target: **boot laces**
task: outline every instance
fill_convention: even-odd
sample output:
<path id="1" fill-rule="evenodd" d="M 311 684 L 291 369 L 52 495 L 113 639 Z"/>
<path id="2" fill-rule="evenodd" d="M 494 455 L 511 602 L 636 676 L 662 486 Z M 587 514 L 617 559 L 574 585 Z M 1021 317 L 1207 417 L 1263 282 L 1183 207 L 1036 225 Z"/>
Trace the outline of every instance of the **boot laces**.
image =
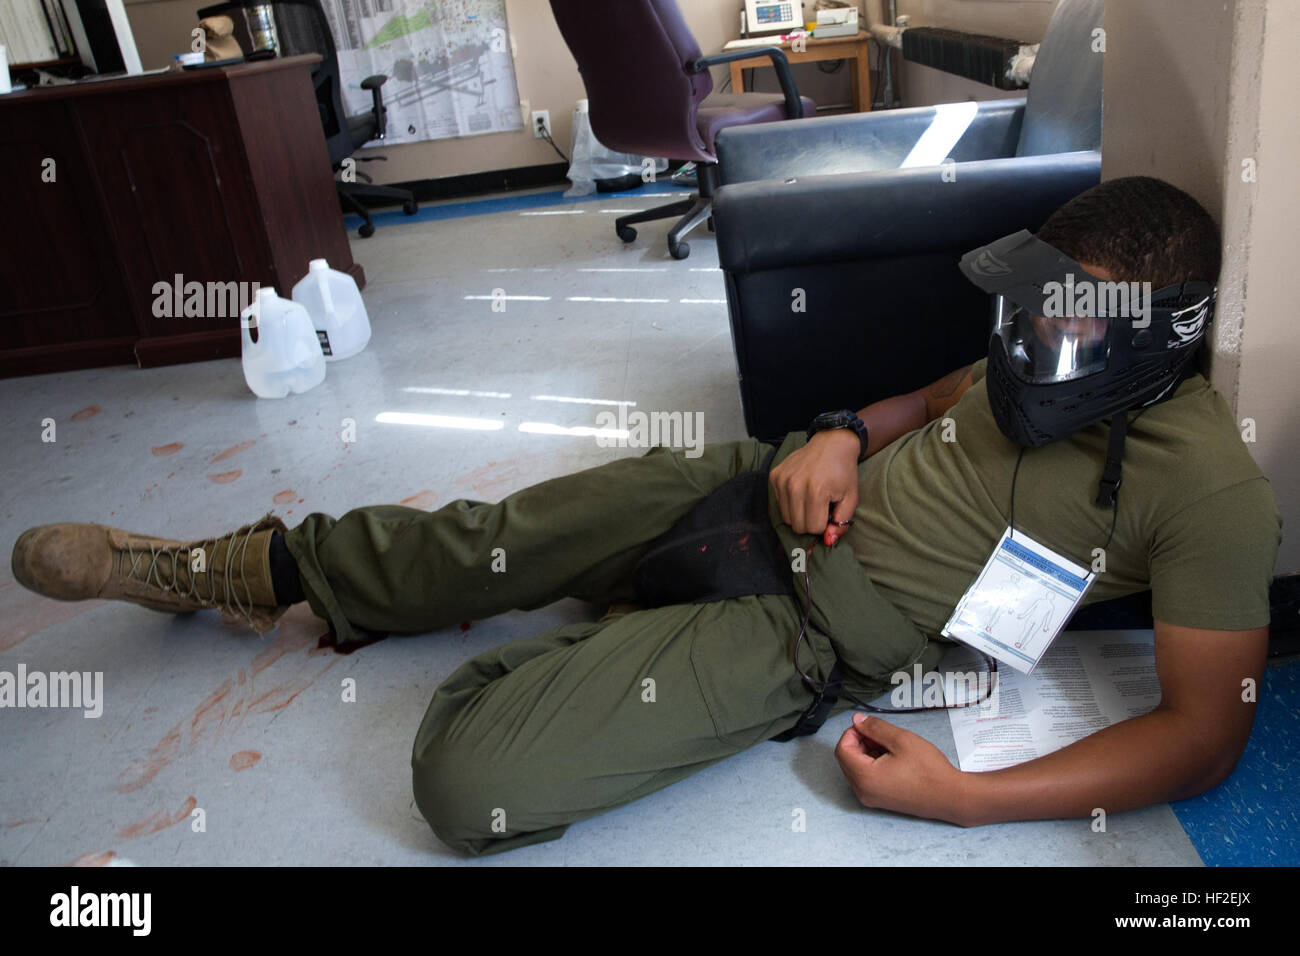
<path id="1" fill-rule="evenodd" d="M 247 527 L 217 538 L 203 539 L 198 546 L 215 562 L 221 542 L 227 542 L 221 584 L 222 593 L 218 595 L 218 579 L 210 565 L 202 572 L 188 571 L 189 583 L 187 588 L 180 580 L 179 569 L 183 561 L 187 569 L 196 545 L 183 545 L 172 548 L 159 548 L 149 545 L 147 554 L 143 549 L 137 552 L 128 537 L 125 547 L 130 565 L 127 575 L 146 584 L 197 602 L 206 607 L 218 608 L 255 629 L 252 613 L 255 604 L 244 571 L 248 545 L 253 534 L 266 528 L 270 512 Z M 246 602 L 241 601 L 232 575 L 235 559 L 238 547 L 238 578 L 244 589 Z M 206 577 L 209 583 L 208 594 L 199 592 L 199 577 Z M 160 563 L 163 557 L 170 557 L 170 581 L 166 580 L 167 562 Z M 143 561 L 149 561 L 141 577 L 140 572 Z"/>

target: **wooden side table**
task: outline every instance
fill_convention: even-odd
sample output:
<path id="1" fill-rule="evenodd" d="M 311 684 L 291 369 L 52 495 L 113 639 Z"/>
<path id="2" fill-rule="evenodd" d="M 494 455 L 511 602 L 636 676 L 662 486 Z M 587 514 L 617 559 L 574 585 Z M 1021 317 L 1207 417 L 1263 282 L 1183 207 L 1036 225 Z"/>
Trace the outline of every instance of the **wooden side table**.
<path id="1" fill-rule="evenodd" d="M 804 38 L 804 48 L 802 52 L 792 51 L 792 41 L 771 44 L 781 48 L 791 64 L 846 59 L 850 63 L 853 107 L 856 112 L 870 111 L 872 103 L 868 43 L 870 32 L 860 28 L 857 35 L 822 39 L 810 37 Z M 734 61 L 730 64 L 731 86 L 734 92 L 744 92 L 743 70 L 756 67 L 771 67 L 771 61 L 765 55 Z"/>

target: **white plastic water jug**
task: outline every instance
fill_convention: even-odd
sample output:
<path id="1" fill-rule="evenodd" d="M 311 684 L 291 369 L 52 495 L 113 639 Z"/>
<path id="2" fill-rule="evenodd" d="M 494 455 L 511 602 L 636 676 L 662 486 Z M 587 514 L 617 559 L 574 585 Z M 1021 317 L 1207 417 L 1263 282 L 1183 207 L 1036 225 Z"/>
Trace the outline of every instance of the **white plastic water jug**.
<path id="1" fill-rule="evenodd" d="M 292 299 L 306 307 L 311 316 L 320 341 L 320 347 L 327 361 L 338 361 L 356 354 L 365 347 L 371 337 L 371 329 L 365 305 L 354 279 L 346 273 L 330 269 L 325 259 L 312 259 L 309 264 L 309 272 L 292 289 Z"/>
<path id="2" fill-rule="evenodd" d="M 273 288 L 263 287 L 258 289 L 256 300 L 241 312 L 242 362 L 246 382 L 257 396 L 267 398 L 281 398 L 293 393 L 305 392 L 324 381 L 326 365 L 309 313 L 302 305 L 278 296 Z M 256 342 L 251 336 L 255 329 L 257 334 Z"/>

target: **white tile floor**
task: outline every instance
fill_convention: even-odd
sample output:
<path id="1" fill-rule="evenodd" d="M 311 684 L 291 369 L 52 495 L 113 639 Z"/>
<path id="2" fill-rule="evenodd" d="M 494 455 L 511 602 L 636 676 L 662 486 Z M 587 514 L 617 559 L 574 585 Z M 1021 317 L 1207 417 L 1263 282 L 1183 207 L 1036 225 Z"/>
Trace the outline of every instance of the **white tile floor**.
<path id="1" fill-rule="evenodd" d="M 1199 864 L 1198 856 L 1167 805 L 1110 818 L 1107 834 L 1093 834 L 1085 820 L 1004 825 L 970 830 L 861 809 L 844 783 L 831 753 L 847 714 L 798 743 L 767 743 L 634 804 L 573 827 L 562 840 L 480 860 L 466 859 L 439 844 L 413 806 L 409 773 L 410 744 L 431 692 L 458 664 L 488 647 L 594 613 L 573 601 L 418 638 L 391 639 L 347 657 L 315 649 L 324 626 L 300 605 L 266 639 L 225 625 L 211 612 L 177 619 L 123 604 L 46 602 L 16 585 L 6 563 L 0 573 L 0 669 L 103 671 L 105 704 L 98 720 L 67 710 L 0 709 L 0 864 L 133 862 L 139 864 L 879 864 Z M 30 524 L 89 519 L 181 539 L 220 533 L 274 508 L 291 524 L 311 510 L 337 514 L 360 504 L 405 502 L 428 509 L 462 496 L 493 500 L 530 483 L 638 451 L 597 448 L 594 439 L 520 432 L 523 421 L 592 426 L 600 406 L 539 400 L 538 395 L 637 401 L 639 407 L 703 410 L 708 440 L 730 440 L 744 435 L 716 245 L 702 230 L 693 235 L 691 258 L 678 263 L 666 255 L 663 223 L 646 225 L 630 248 L 613 237 L 611 210 L 665 202 L 640 195 L 563 207 L 573 215 L 535 216 L 514 212 L 384 227 L 353 247 L 370 280 L 365 292 L 375 336 L 365 353 L 331 367 L 322 387 L 281 401 L 254 399 L 235 359 L 147 370 L 116 368 L 0 381 L 0 544 L 6 551 Z M 376 423 L 383 410 L 501 418 L 504 430 L 483 432 Z M 955 756 L 945 715 L 895 718 Z M 508 300 L 504 314 L 480 299 L 495 288 L 548 301 Z M 668 302 L 574 302 L 573 296 L 662 299 Z M 356 679 L 358 702 L 341 703 L 340 681 Z M 339 440 L 344 417 L 357 422 L 356 444 Z M 42 418 L 57 422 L 57 442 L 41 442 Z M 806 810 L 807 832 L 791 832 L 793 809 Z M 202 809 L 205 831 L 194 832 L 194 809 Z M 459 396 L 419 388 L 497 393 Z"/>

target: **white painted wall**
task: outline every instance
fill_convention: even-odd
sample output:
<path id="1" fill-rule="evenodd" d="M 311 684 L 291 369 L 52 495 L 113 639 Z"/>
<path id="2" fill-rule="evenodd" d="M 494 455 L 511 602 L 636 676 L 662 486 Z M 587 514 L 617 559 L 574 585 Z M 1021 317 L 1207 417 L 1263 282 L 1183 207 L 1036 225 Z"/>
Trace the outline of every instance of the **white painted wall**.
<path id="1" fill-rule="evenodd" d="M 1279 556 L 1278 573 L 1300 572 L 1300 467 L 1293 450 L 1300 433 L 1300 384 L 1294 371 L 1300 364 L 1300 342 L 1295 338 L 1294 299 L 1284 287 L 1296 269 L 1292 258 L 1300 243 L 1300 204 L 1295 159 L 1300 153 L 1300 136 L 1291 105 L 1300 82 L 1300 4 L 1292 0 L 1110 0 L 1106 10 L 1105 111 L 1103 134 L 1103 180 L 1132 174 L 1163 177 L 1198 198 L 1221 225 L 1224 259 L 1212 357 L 1212 379 L 1239 419 L 1253 418 L 1257 440 L 1249 448 L 1271 481 L 1283 515 L 1285 537 Z M 1243 179 L 1243 163 L 1251 159 L 1257 171 L 1257 183 Z"/>

